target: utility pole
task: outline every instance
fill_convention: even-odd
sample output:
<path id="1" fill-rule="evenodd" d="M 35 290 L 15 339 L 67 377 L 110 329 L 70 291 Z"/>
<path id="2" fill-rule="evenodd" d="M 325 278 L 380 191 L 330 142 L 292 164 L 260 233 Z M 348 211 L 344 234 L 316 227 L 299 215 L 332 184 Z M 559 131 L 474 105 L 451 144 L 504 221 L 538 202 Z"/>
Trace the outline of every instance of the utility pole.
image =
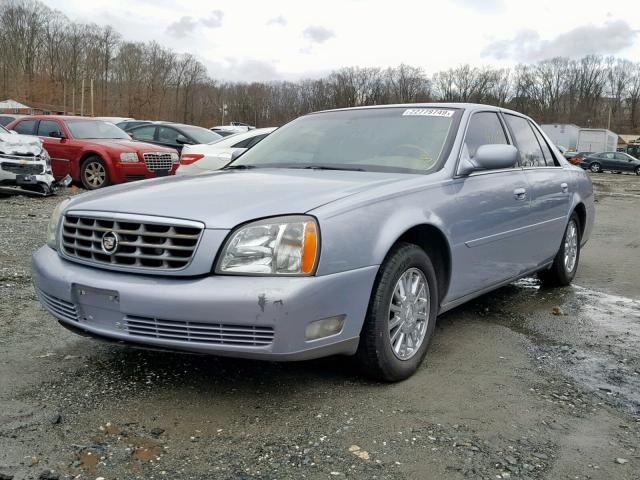
<path id="1" fill-rule="evenodd" d="M 91 108 L 91 116 L 94 117 L 94 95 L 93 84 L 94 86 L 93 78 L 91 78 L 90 83 L 90 88 Z"/>
<path id="2" fill-rule="evenodd" d="M 612 111 L 610 103 L 609 105 L 608 116 L 608 120 L 607 129 L 610 130 L 611 122 L 611 115 Z"/>
<path id="3" fill-rule="evenodd" d="M 83 76 L 81 84 L 81 105 L 80 110 L 81 116 L 84 116 L 84 100 L 85 80 Z"/>

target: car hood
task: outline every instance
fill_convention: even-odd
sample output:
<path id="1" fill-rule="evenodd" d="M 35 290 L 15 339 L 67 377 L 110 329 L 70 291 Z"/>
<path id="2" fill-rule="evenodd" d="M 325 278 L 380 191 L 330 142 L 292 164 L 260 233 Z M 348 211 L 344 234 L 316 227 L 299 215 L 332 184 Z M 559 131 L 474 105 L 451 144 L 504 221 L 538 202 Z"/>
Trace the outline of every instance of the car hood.
<path id="1" fill-rule="evenodd" d="M 42 151 L 42 142 L 38 137 L 0 132 L 0 153 L 11 155 L 39 155 Z"/>
<path id="2" fill-rule="evenodd" d="M 203 221 L 207 228 L 230 229 L 244 222 L 270 216 L 305 213 L 320 206 L 374 187 L 415 178 L 415 175 L 391 173 L 279 169 L 259 169 L 247 171 L 226 170 L 203 175 L 170 177 L 110 187 L 78 196 L 68 206 L 65 210 L 89 210 L 150 215 Z"/>
<path id="3" fill-rule="evenodd" d="M 82 141 L 89 145 L 95 145 L 108 148 L 122 152 L 130 152 L 134 151 L 143 152 L 175 152 L 175 150 L 171 148 L 161 146 L 138 141 L 125 139 L 87 139 Z"/>

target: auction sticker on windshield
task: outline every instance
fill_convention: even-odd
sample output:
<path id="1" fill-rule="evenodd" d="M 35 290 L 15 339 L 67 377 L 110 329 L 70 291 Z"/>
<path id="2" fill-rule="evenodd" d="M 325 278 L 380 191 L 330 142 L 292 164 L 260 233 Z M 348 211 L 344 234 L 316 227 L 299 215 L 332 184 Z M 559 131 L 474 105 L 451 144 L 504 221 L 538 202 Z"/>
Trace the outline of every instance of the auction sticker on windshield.
<path id="1" fill-rule="evenodd" d="M 452 117 L 455 112 L 454 110 L 435 109 L 417 108 L 412 109 L 407 109 L 403 112 L 403 116 L 423 116 L 446 117 L 444 118 Z"/>

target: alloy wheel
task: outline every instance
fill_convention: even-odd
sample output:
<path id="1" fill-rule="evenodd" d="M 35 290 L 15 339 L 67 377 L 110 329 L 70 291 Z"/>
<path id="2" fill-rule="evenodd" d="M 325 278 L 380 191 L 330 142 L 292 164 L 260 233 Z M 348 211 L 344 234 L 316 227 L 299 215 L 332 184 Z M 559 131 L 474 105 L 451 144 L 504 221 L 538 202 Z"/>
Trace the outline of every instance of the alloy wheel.
<path id="1" fill-rule="evenodd" d="M 401 275 L 395 286 L 389 307 L 389 334 L 393 353 L 399 360 L 407 360 L 411 358 L 417 353 L 425 338 L 429 321 L 430 303 L 430 292 L 424 273 L 416 268 L 410 268 Z"/>
<path id="2" fill-rule="evenodd" d="M 571 220 L 567 227 L 564 243 L 564 264 L 567 272 L 572 272 L 576 264 L 578 253 L 578 230 L 575 221 Z"/>
<path id="3" fill-rule="evenodd" d="M 86 182 L 93 187 L 97 188 L 101 186 L 105 183 L 106 177 L 106 172 L 105 168 L 101 163 L 97 162 L 91 162 L 86 165 L 84 175 Z"/>

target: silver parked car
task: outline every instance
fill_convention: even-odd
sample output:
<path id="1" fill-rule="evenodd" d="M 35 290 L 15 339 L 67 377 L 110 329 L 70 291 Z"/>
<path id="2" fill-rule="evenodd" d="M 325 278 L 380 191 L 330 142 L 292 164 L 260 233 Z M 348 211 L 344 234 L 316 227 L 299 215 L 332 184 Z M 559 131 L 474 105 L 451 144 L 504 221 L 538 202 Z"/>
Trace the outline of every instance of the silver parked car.
<path id="1" fill-rule="evenodd" d="M 66 327 L 94 336 L 148 346 L 271 360 L 302 360 L 336 354 L 356 355 L 368 374 L 387 381 L 401 380 L 414 373 L 425 357 L 438 314 L 521 277 L 536 273 L 546 285 L 568 285 L 576 274 L 581 248 L 589 237 L 594 218 L 593 188 L 585 171 L 568 163 L 531 119 L 513 111 L 475 104 L 430 104 L 358 108 L 312 113 L 285 125 L 222 170 L 205 175 L 160 179 L 88 193 L 61 204 L 51 218 L 47 245 L 34 253 L 33 278 L 41 303 Z"/>

